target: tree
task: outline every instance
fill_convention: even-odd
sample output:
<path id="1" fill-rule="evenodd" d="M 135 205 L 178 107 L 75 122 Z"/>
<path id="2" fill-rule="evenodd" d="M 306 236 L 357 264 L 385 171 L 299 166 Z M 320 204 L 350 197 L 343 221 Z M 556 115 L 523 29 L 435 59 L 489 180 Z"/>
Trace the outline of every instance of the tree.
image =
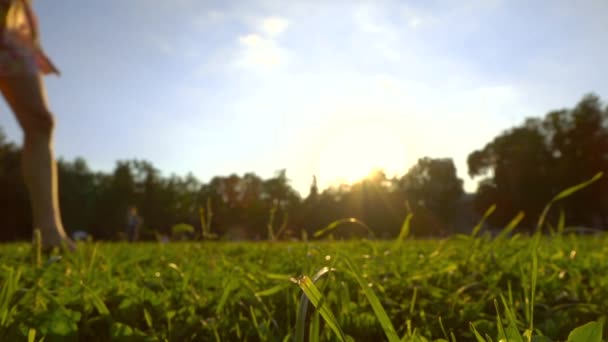
<path id="1" fill-rule="evenodd" d="M 529 224 L 538 215 L 544 206 L 551 199 L 551 188 L 550 167 L 552 158 L 550 150 L 540 129 L 540 121 L 533 119 L 528 119 L 524 125 L 506 131 L 489 143 L 483 149 L 470 154 L 468 159 L 469 173 L 471 177 L 491 174 L 490 180 L 485 180 L 477 193 L 485 195 L 476 197 L 476 206 L 480 212 L 484 211 L 493 204 L 497 204 L 497 213 L 490 219 L 491 223 L 502 226 L 506 223 L 521 210 L 525 211 Z"/>
<path id="2" fill-rule="evenodd" d="M 522 124 L 504 132 L 480 150 L 475 151 L 468 156 L 469 175 L 473 176 L 483 176 L 475 199 L 478 210 L 483 211 L 492 204 L 497 204 L 497 212 L 490 218 L 490 222 L 502 226 L 520 210 L 526 211 L 526 222 L 531 229 L 540 212 L 551 198 L 560 191 L 589 179 L 598 172 L 608 170 L 608 111 L 603 110 L 599 98 L 593 95 L 586 95 L 573 110 L 565 109 L 550 112 L 542 119 L 528 119 Z M 581 224 L 592 224 L 599 218 L 600 222 L 606 223 L 608 204 L 605 198 L 608 191 L 608 182 L 604 179 L 591 187 L 580 192 L 560 204 L 567 214 L 570 223 Z"/>
<path id="3" fill-rule="evenodd" d="M 455 166 L 451 158 L 444 158 L 436 159 L 425 157 L 419 160 L 399 181 L 400 187 L 405 196 L 408 208 L 415 215 L 411 225 L 417 228 L 416 233 L 421 234 L 440 234 L 453 230 L 452 223 L 458 214 L 455 204 L 464 193 L 462 180 L 457 177 Z"/>
<path id="4" fill-rule="evenodd" d="M 130 162 L 124 161 L 118 161 L 112 175 L 97 174 L 96 179 L 98 187 L 96 202 L 97 204 L 96 217 L 95 221 L 91 223 L 91 232 L 95 238 L 102 239 L 112 239 L 117 237 L 118 233 L 123 231 L 126 223 L 126 215 L 128 207 L 135 204 L 136 196 L 135 182 L 133 173 Z"/>
<path id="5" fill-rule="evenodd" d="M 543 122 L 547 137 L 551 145 L 553 160 L 552 173 L 554 177 L 555 192 L 566 188 L 590 178 L 599 171 L 608 171 L 608 108 L 602 109 L 602 104 L 598 96 L 591 94 L 586 96 L 571 110 L 562 110 L 549 113 Z M 607 219 L 608 203 L 606 199 L 608 192 L 608 180 L 604 178 L 589 188 L 584 190 L 565 201 L 564 206 L 570 221 L 593 226 L 598 219 L 600 225 L 606 225 Z"/>
<path id="6" fill-rule="evenodd" d="M 27 239 L 31 238 L 32 226 L 28 193 L 21 175 L 20 150 L 15 144 L 8 142 L 0 126 L 0 228 L 0 240 L 4 240 Z"/>
<path id="7" fill-rule="evenodd" d="M 95 176 L 89 169 L 84 158 L 77 158 L 72 162 L 68 162 L 63 160 L 59 160 L 58 165 L 58 175 L 60 187 L 59 196 L 63 221 L 68 231 L 81 230 L 88 231 L 90 223 L 94 221 L 94 214 L 96 207 L 96 195 L 97 187 L 95 183 Z"/>
<path id="8" fill-rule="evenodd" d="M 406 213 L 405 208 L 398 192 L 398 187 L 395 186 L 396 180 L 388 178 L 383 170 L 378 169 L 373 171 L 365 178 L 351 186 L 348 194 L 344 196 L 344 200 L 348 214 L 347 216 L 353 216 L 360 219 L 368 225 L 375 233 L 376 237 L 387 238 L 391 238 L 397 235 L 400 224 L 405 217 Z"/>
<path id="9" fill-rule="evenodd" d="M 300 200 L 298 193 L 290 186 L 290 181 L 287 177 L 285 168 L 280 170 L 276 171 L 275 176 L 263 182 L 263 192 L 261 197 L 272 202 L 278 201 L 280 207 L 286 208 L 298 204 Z"/>

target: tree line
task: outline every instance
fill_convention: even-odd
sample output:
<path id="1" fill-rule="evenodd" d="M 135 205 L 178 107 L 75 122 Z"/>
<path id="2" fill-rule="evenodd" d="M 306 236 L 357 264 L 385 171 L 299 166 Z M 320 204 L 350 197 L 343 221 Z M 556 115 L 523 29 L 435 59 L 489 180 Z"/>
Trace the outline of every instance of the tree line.
<path id="1" fill-rule="evenodd" d="M 526 215 L 519 229 L 530 230 L 545 205 L 560 191 L 590 178 L 597 173 L 608 169 L 608 110 L 596 95 L 585 95 L 574 108 L 551 111 L 543 117 L 528 118 L 521 124 L 504 131 L 481 148 L 468 155 L 468 174 L 481 179 L 475 194 L 466 194 L 451 158 L 422 158 L 402 176 L 389 177 L 381 170 L 374 171 L 367 177 L 353 184 L 337 185 L 320 191 L 313 175 L 309 193 L 303 197 L 291 187 L 286 170 L 280 170 L 266 180 L 253 173 L 213 177 L 208 183 L 202 183 L 191 174 L 163 176 L 150 162 L 142 160 L 118 161 L 112 173 L 92 172 L 83 158 L 58 161 L 62 215 L 67 229 L 86 231 L 96 239 L 119 240 L 125 227 L 127 209 L 134 204 L 144 219 L 141 234 L 142 239 L 153 239 L 161 235 L 169 235 L 177 223 L 195 227 L 195 236 L 234 239 L 287 239 L 311 237 L 316 231 L 341 218 L 355 218 L 334 231 L 335 237 L 366 236 L 368 227 L 378 238 L 393 238 L 398 235 L 402 224 L 408 214 L 412 213 L 411 232 L 417 236 L 444 236 L 455 232 L 468 233 L 484 211 L 495 203 L 497 209 L 487 220 L 490 227 L 502 228 L 521 210 Z M 31 232 L 30 208 L 20 169 L 20 147 L 7 139 L 0 129 L 0 240 L 29 239 Z M 604 229 L 608 226 L 608 181 L 604 177 L 591 186 L 561 202 L 548 218 L 555 221 L 559 212 L 564 214 L 569 224 Z"/>

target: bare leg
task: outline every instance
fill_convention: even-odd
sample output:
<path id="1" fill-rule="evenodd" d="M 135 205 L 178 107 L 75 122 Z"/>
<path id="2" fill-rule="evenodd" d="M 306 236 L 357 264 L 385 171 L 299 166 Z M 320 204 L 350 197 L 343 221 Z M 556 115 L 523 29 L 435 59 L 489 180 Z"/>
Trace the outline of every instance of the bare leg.
<path id="1" fill-rule="evenodd" d="M 64 242 L 70 249 L 75 246 L 65 233 L 60 214 L 58 195 L 57 166 L 54 158 L 53 143 L 54 118 L 48 107 L 47 99 L 43 81 L 41 75 L 20 75 L 15 77 L 0 77 L 0 90 L 10 106 L 24 132 L 24 140 L 22 154 L 22 167 L 24 179 L 29 192 L 32 207 L 34 227 L 41 230 L 43 248 L 47 249 L 56 246 L 61 246 Z"/>

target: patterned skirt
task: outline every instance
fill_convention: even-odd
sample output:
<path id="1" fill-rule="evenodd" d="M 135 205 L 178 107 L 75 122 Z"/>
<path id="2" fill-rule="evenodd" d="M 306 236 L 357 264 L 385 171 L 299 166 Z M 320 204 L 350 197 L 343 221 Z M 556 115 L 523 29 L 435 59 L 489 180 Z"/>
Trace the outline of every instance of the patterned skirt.
<path id="1" fill-rule="evenodd" d="M 37 18 L 31 7 L 31 0 L 0 0 L 0 77 L 5 76 L 17 76 L 27 74 L 36 74 L 40 73 L 45 74 L 54 73 L 59 74 L 58 70 L 44 53 L 40 43 Z"/>

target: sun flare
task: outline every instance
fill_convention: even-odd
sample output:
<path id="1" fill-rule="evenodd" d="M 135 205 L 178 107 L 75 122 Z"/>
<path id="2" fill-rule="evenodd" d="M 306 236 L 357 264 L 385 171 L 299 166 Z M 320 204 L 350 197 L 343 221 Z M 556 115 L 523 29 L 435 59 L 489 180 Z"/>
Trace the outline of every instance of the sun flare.
<path id="1" fill-rule="evenodd" d="M 366 177 L 374 170 L 383 169 L 389 176 L 396 173 L 401 173 L 405 170 L 407 153 L 403 139 L 392 128 L 377 124 L 350 126 L 341 129 L 334 133 L 327 141 L 320 152 L 319 165 L 319 178 L 324 185 L 352 184 Z"/>

